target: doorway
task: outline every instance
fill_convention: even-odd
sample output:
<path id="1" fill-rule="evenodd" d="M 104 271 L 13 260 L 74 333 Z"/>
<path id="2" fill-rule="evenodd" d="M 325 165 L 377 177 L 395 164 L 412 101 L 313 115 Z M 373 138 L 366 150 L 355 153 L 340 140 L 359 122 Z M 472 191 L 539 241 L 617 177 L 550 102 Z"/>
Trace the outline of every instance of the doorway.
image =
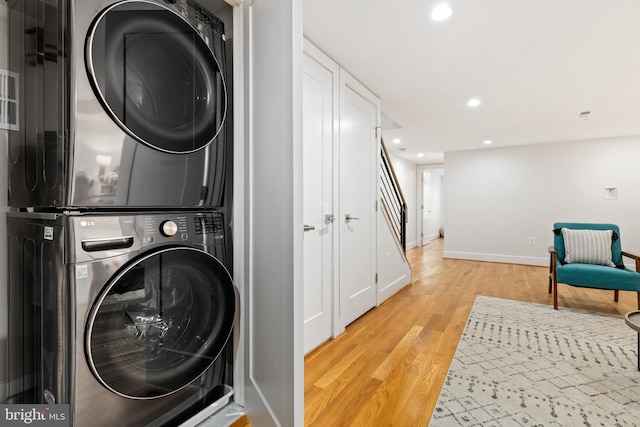
<path id="1" fill-rule="evenodd" d="M 443 165 L 436 165 L 434 166 L 419 166 L 417 171 L 418 187 L 418 196 L 419 200 L 417 212 L 417 218 L 418 240 L 422 247 L 438 237 L 443 237 L 445 220 L 444 215 L 444 207 L 445 195 L 444 186 L 445 178 Z"/>

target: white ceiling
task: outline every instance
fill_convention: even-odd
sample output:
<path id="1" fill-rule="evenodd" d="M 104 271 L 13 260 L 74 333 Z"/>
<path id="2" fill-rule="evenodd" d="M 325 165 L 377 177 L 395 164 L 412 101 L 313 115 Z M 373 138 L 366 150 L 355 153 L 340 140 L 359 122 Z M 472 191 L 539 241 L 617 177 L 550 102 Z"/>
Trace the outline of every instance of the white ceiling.
<path id="1" fill-rule="evenodd" d="M 381 98 L 383 113 L 402 127 L 397 129 L 383 128 L 383 137 L 391 152 L 418 164 L 443 162 L 443 152 L 484 148 L 483 141 L 490 138 L 493 147 L 635 135 L 640 135 L 640 0 L 448 0 L 454 12 L 448 21 L 434 23 L 429 16 L 432 8 L 440 0 L 303 0 L 304 32 L 308 39 Z M 482 104 L 473 110 L 465 104 L 472 97 L 480 98 Z M 587 121 L 576 116 L 583 111 L 592 111 Z M 396 146 L 390 142 L 399 137 L 403 142 Z M 420 151 L 425 157 L 416 157 Z"/>

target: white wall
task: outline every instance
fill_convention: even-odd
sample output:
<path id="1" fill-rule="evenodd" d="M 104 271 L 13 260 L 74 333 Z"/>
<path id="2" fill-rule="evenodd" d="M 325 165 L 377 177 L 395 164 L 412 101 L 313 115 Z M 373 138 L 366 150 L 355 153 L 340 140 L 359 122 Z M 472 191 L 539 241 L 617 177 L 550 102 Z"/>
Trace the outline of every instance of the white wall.
<path id="1" fill-rule="evenodd" d="M 399 288 L 410 283 L 412 279 L 412 275 L 411 268 L 406 258 L 399 242 L 397 242 L 393 228 L 382 208 L 376 213 L 377 225 L 377 265 L 378 279 L 377 302 L 378 305 L 398 291 Z"/>
<path id="2" fill-rule="evenodd" d="M 244 21 L 244 61 L 246 65 L 244 78 L 245 138 L 243 165 L 244 188 L 234 187 L 245 195 L 245 208 L 249 218 L 241 224 L 244 240 L 241 244 L 247 248 L 247 279 L 243 309 L 248 322 L 246 340 L 249 356 L 245 357 L 246 383 L 246 405 L 249 417 L 254 425 L 302 426 L 304 405 L 303 356 L 302 240 L 303 232 L 302 207 L 302 133 L 302 13 L 298 0 L 283 0 L 276 2 L 264 0 L 242 3 Z"/>
<path id="3" fill-rule="evenodd" d="M 5 214 L 8 209 L 7 204 L 7 132 L 0 129 L 0 141 L 2 144 L 2 149 L 0 149 L 0 253 L 0 344 L 0 365 L 2 368 L 0 371 L 0 402 L 4 402 L 6 397 L 6 391 L 4 385 L 6 381 L 6 354 L 8 329 L 7 308 L 7 266 L 6 262 L 7 258 L 7 238 Z M 7 69 L 8 42 L 7 41 L 7 10 L 6 3 L 0 3 L 0 46 L 0 68 Z"/>
<path id="4" fill-rule="evenodd" d="M 389 153 L 389 157 L 397 177 L 407 205 L 407 214 L 408 222 L 406 225 L 407 240 L 406 249 L 408 250 L 416 246 L 419 240 L 417 234 L 417 222 L 416 214 L 417 210 L 416 173 L 416 165 L 406 160 Z"/>
<path id="5" fill-rule="evenodd" d="M 547 248 L 552 242 L 552 228 L 555 221 L 580 222 L 610 222 L 620 225 L 623 250 L 640 253 L 640 224 L 637 219 L 640 212 L 640 136 L 631 137 L 466 151 L 446 153 L 445 206 L 445 234 L 444 257 L 542 265 L 549 265 Z M 619 200 L 605 200 L 605 189 L 609 187 L 618 187 Z M 535 244 L 529 244 L 530 236 L 535 240 Z"/>
<path id="6" fill-rule="evenodd" d="M 379 208 L 376 216 L 377 222 L 377 258 L 378 290 L 377 303 L 379 304 L 391 296 L 403 286 L 411 283 L 412 278 L 411 269 L 400 243 L 396 241 L 394 228 L 388 220 L 382 208 Z M 407 205 L 406 244 L 406 250 L 416 246 L 416 184 L 416 165 L 404 159 L 395 156 L 389 153 L 389 158 Z"/>

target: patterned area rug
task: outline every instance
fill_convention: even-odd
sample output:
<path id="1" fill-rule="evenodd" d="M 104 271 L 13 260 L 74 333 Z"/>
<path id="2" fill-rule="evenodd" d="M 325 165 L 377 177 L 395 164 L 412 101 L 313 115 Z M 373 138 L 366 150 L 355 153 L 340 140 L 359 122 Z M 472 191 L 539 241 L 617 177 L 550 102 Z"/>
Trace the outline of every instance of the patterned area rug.
<path id="1" fill-rule="evenodd" d="M 478 296 L 475 302 L 448 373 L 429 425 L 438 426 L 640 426 L 640 373 L 637 369 L 637 334 L 626 325 L 623 317 L 562 308 L 556 311 L 551 306 Z"/>

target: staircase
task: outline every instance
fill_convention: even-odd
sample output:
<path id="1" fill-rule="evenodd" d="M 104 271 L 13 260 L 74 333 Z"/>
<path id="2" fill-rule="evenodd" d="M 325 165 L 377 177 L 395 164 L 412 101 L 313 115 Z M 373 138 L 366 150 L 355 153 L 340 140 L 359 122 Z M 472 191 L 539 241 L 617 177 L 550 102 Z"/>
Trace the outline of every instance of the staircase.
<path id="1" fill-rule="evenodd" d="M 380 165 L 380 171 L 381 203 L 384 211 L 392 226 L 396 240 L 406 253 L 406 233 L 407 211 L 407 206 L 385 146 L 384 141 L 382 141 L 380 154 L 381 158 Z"/>

